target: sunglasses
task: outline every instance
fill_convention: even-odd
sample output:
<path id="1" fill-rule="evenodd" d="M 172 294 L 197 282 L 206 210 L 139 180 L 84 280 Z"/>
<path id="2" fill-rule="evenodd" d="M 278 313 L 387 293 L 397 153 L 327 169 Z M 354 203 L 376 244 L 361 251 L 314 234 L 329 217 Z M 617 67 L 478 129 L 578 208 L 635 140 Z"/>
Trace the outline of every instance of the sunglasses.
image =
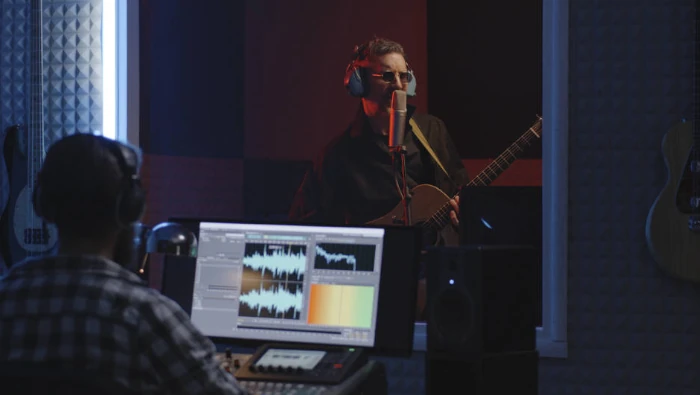
<path id="1" fill-rule="evenodd" d="M 394 82 L 397 73 L 391 71 L 387 71 L 382 73 L 376 73 L 370 74 L 374 77 L 380 78 L 384 81 L 389 83 Z M 411 82 L 412 78 L 412 74 L 409 72 L 398 72 L 399 79 L 403 82 Z"/>

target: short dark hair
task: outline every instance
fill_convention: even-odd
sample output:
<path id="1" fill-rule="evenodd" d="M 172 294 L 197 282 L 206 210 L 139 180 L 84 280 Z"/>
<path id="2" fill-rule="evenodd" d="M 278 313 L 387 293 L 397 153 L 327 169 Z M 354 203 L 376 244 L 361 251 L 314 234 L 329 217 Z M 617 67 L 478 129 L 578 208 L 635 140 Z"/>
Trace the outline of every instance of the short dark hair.
<path id="1" fill-rule="evenodd" d="M 358 60 L 364 60 L 382 56 L 391 53 L 397 53 L 406 58 L 406 55 L 403 46 L 397 42 L 386 38 L 374 36 L 372 39 L 361 45 L 356 48 L 356 55 Z"/>
<path id="2" fill-rule="evenodd" d="M 53 214 L 50 220 L 55 223 L 62 237 L 76 237 L 88 239 L 99 239 L 119 230 L 120 226 L 117 216 L 117 201 L 123 187 L 123 173 L 114 152 L 115 147 L 110 147 L 119 143 L 105 137 L 91 134 L 77 133 L 63 138 L 51 145 L 47 153 L 39 175 L 37 188 L 40 188 L 41 202 L 42 207 L 50 207 Z M 138 155 L 139 151 L 131 147 Z"/>

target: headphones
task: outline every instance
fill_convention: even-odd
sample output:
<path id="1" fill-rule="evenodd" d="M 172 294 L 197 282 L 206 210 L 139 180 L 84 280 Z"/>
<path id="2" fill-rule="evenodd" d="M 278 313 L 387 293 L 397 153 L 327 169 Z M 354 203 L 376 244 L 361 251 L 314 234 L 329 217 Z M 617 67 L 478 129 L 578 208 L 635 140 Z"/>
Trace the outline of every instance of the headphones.
<path id="1" fill-rule="evenodd" d="M 105 148 L 114 156 L 123 175 L 120 188 L 115 203 L 115 213 L 118 226 L 126 227 L 131 226 L 139 221 L 145 209 L 146 197 L 139 175 L 141 160 L 137 150 L 131 146 L 112 140 L 104 139 Z M 41 176 L 33 192 L 33 204 L 36 214 L 51 223 L 56 222 L 57 210 L 55 203 L 43 196 L 41 185 Z"/>
<path id="2" fill-rule="evenodd" d="M 367 71 L 362 67 L 358 66 L 359 62 L 367 59 L 370 42 L 372 41 L 356 46 L 351 61 L 347 66 L 344 81 L 345 88 L 353 97 L 364 97 L 368 94 L 369 90 L 367 79 L 364 75 Z M 416 79 L 411 67 L 407 63 L 408 71 L 410 78 L 406 92 L 407 95 L 412 97 L 416 95 Z"/>

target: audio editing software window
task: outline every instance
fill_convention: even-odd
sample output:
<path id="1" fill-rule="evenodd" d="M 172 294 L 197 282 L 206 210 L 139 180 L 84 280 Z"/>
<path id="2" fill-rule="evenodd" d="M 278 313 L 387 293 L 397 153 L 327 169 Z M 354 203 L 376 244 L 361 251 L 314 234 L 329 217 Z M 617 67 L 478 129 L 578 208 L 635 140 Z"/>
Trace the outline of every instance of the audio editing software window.
<path id="1" fill-rule="evenodd" d="M 285 225 L 210 223 L 202 222 L 200 226 L 198 250 L 191 317 L 193 323 L 207 336 L 276 341 L 302 342 L 373 347 L 374 342 L 384 229 Z"/>

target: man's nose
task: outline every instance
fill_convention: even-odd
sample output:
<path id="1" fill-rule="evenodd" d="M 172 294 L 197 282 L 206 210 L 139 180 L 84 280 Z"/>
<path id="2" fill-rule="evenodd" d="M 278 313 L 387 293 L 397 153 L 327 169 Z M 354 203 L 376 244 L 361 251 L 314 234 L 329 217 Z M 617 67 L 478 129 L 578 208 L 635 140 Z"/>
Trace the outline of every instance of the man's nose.
<path id="1" fill-rule="evenodd" d="M 404 90 L 404 81 L 401 79 L 399 74 L 395 74 L 393 83 L 392 83 L 397 90 Z"/>

